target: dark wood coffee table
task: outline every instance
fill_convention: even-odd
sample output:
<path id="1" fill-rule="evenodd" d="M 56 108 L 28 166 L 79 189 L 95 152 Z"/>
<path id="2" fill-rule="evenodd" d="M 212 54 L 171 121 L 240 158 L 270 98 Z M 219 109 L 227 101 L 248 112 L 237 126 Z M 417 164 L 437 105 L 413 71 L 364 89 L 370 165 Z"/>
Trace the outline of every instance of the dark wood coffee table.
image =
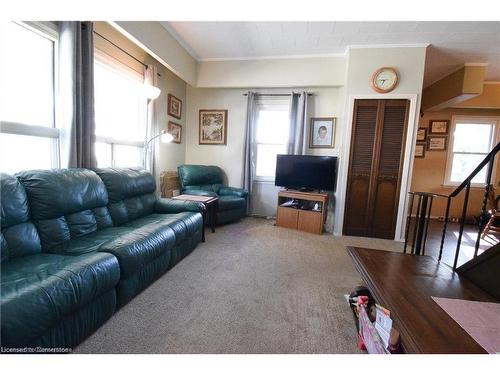
<path id="1" fill-rule="evenodd" d="M 488 302 L 497 302 L 494 298 L 483 291 L 464 278 L 457 274 L 448 266 L 428 256 L 407 254 L 378 250 L 354 247 L 347 247 L 347 251 L 351 257 L 356 267 L 376 301 L 390 310 L 395 328 L 399 330 L 403 348 L 406 353 L 443 354 L 486 353 L 484 349 L 430 297 L 439 297 Z"/>
<path id="2" fill-rule="evenodd" d="M 205 242 L 205 228 L 206 224 L 207 214 L 210 215 L 211 232 L 213 233 L 215 232 L 216 218 L 216 213 L 218 206 L 218 197 L 204 196 L 191 195 L 187 194 L 183 194 L 171 198 L 174 199 L 192 201 L 203 203 L 206 209 L 203 213 L 203 221 L 202 238 L 202 242 Z"/>

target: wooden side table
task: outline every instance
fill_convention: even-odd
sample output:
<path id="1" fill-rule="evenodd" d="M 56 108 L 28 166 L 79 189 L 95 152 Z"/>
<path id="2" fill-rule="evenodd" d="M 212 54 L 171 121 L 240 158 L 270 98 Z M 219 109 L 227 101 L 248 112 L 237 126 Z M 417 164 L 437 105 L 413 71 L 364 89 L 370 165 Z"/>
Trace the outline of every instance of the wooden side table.
<path id="1" fill-rule="evenodd" d="M 205 242 L 205 228 L 206 224 L 207 214 L 210 215 L 211 231 L 213 233 L 215 232 L 216 218 L 216 213 L 218 206 L 218 197 L 206 196 L 201 196 L 184 194 L 172 197 L 172 199 L 192 201 L 203 203 L 206 209 L 203 213 L 202 242 Z"/>

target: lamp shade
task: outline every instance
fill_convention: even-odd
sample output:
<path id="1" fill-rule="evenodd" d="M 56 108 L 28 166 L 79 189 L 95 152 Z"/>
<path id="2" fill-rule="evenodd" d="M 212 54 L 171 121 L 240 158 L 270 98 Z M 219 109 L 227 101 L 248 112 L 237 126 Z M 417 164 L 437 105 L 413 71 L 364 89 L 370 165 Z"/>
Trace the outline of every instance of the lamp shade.
<path id="1" fill-rule="evenodd" d="M 163 143 L 169 143 L 173 141 L 173 137 L 171 133 L 166 132 L 161 135 L 160 140 Z"/>
<path id="2" fill-rule="evenodd" d="M 161 91 L 158 87 L 148 84 L 144 84 L 144 94 L 147 99 L 152 100 L 156 99 L 160 95 Z"/>

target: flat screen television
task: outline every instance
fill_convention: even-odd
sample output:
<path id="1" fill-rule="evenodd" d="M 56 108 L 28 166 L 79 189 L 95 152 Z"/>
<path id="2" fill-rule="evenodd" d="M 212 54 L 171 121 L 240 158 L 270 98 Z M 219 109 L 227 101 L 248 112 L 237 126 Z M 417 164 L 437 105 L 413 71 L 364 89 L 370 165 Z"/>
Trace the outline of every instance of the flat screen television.
<path id="1" fill-rule="evenodd" d="M 334 191 L 336 186 L 337 172 L 337 157 L 325 156 L 297 155 L 277 155 L 277 159 L 275 181 L 275 185 L 291 189 L 304 190 L 319 190 Z"/>

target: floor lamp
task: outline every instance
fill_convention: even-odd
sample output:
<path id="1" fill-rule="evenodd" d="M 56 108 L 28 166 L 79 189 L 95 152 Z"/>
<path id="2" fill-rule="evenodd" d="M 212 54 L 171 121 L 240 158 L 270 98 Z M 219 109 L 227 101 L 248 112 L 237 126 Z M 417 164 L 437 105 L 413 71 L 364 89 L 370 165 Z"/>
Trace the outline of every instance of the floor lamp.
<path id="1" fill-rule="evenodd" d="M 145 169 L 146 167 L 147 159 L 149 147 L 151 142 L 157 138 L 161 137 L 160 139 L 162 143 L 169 143 L 173 141 L 173 136 L 164 129 L 162 129 L 159 134 L 155 135 L 146 141 L 144 145 L 144 159 L 143 164 Z M 150 102 L 156 99 L 160 95 L 161 91 L 160 89 L 154 86 L 150 85 L 145 85 L 144 88 L 148 106 L 149 106 Z M 146 114 L 146 124 L 149 120 L 149 108 Z"/>

